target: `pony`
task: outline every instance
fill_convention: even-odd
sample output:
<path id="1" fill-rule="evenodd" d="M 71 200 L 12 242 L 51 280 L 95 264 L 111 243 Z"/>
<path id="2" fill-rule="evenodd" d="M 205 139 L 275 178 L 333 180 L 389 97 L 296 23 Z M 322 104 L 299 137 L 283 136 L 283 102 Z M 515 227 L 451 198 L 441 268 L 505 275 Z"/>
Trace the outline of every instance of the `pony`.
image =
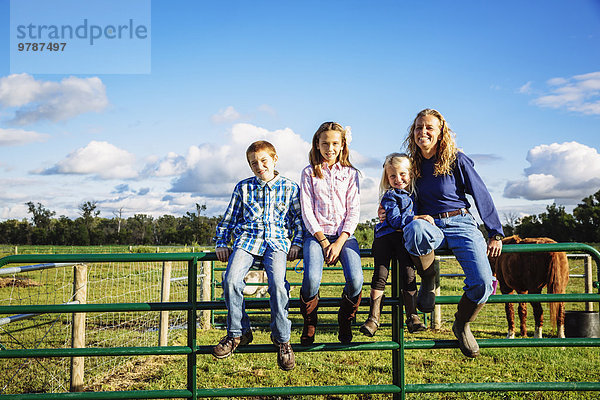
<path id="1" fill-rule="evenodd" d="M 564 293 L 569 279 L 569 265 L 565 252 L 555 252 L 539 253 L 503 253 L 498 257 L 490 259 L 492 270 L 497 278 L 501 294 L 510 294 L 516 292 L 520 294 L 540 294 L 543 287 L 547 285 L 547 293 Z M 565 306 L 564 302 L 550 302 L 551 321 L 556 325 L 558 338 L 564 338 L 564 320 Z M 502 239 L 503 244 L 522 244 L 555 243 L 557 242 L 549 238 L 526 238 L 522 239 L 515 235 Z M 542 305 L 538 302 L 531 302 L 533 309 L 535 321 L 535 327 L 534 338 L 542 338 L 543 314 Z M 508 326 L 507 338 L 511 339 L 515 337 L 514 310 L 512 303 L 505 303 L 505 309 Z M 526 318 L 527 314 L 527 303 L 519 303 L 518 310 L 520 321 L 520 332 L 523 337 L 527 336 Z"/>

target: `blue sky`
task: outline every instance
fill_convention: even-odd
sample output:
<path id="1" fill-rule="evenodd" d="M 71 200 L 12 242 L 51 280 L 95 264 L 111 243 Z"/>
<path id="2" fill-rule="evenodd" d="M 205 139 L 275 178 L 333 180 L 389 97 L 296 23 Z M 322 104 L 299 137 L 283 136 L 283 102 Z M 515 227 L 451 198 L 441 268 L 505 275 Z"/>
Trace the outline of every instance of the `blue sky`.
<path id="1" fill-rule="evenodd" d="M 10 1 L 0 1 L 0 207 L 0 219 L 28 217 L 25 202 L 39 202 L 59 215 L 76 217 L 82 201 L 97 201 L 102 216 L 110 217 L 121 208 L 126 217 L 137 213 L 181 215 L 195 209 L 195 203 L 206 204 L 208 215 L 223 213 L 235 183 L 251 174 L 244 157 L 245 147 L 254 140 L 267 139 L 275 144 L 281 157 L 277 169 L 294 180 L 308 160 L 309 141 L 321 121 L 333 120 L 352 127 L 352 159 L 363 173 L 361 184 L 362 220 L 375 217 L 380 164 L 387 153 L 400 150 L 408 127 L 418 110 L 430 107 L 440 110 L 456 133 L 459 147 L 476 161 L 476 167 L 491 191 L 501 216 L 539 213 L 554 201 L 570 210 L 583 198 L 600 190 L 599 120 L 600 110 L 600 1 L 425 1 L 301 1 L 151 1 L 151 66 L 149 74 L 105 73 L 107 68 L 89 74 L 67 71 L 62 74 L 31 73 L 25 70 L 10 70 Z M 112 55 L 97 55 L 97 63 L 117 62 L 128 56 L 116 50 Z"/>

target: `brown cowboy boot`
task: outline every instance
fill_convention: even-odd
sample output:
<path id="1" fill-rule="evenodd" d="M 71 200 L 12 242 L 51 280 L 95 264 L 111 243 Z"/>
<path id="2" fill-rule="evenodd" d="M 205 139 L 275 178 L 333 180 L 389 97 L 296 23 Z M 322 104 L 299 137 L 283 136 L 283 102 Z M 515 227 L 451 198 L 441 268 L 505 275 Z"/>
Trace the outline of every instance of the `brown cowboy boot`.
<path id="1" fill-rule="evenodd" d="M 406 325 L 409 333 L 412 333 L 426 330 L 426 326 L 421 322 L 418 316 L 415 301 L 416 297 L 415 295 L 415 291 L 410 291 L 402 290 L 402 294 L 405 308 L 406 318 Z"/>
<path id="2" fill-rule="evenodd" d="M 474 321 L 484 304 L 478 304 L 472 301 L 464 293 L 458 304 L 457 311 L 455 315 L 455 321 L 452 327 L 453 334 L 457 337 L 460 349 L 465 356 L 474 358 L 479 355 L 479 346 L 470 329 L 470 322 Z"/>
<path id="3" fill-rule="evenodd" d="M 379 322 L 382 306 L 383 308 L 383 299 L 386 297 L 382 294 L 376 298 L 371 297 L 370 306 L 370 312 L 369 316 L 367 320 L 360 328 L 360 332 L 369 337 L 373 337 L 375 334 L 379 326 Z"/>
<path id="4" fill-rule="evenodd" d="M 414 263 L 418 273 L 421 278 L 421 284 L 417 296 L 416 305 L 419 310 L 425 313 L 433 312 L 435 304 L 435 282 L 436 274 L 435 270 L 432 266 L 435 258 L 434 252 L 433 251 L 425 255 L 419 256 L 409 255 Z"/>
<path id="5" fill-rule="evenodd" d="M 300 341 L 302 345 L 309 345 L 314 343 L 314 337 L 316 332 L 316 328 L 318 320 L 317 312 L 318 308 L 319 296 L 318 294 L 306 302 L 300 294 L 300 310 L 302 315 L 304 319 L 304 324 L 302 333 Z"/>
<path id="6" fill-rule="evenodd" d="M 344 293 L 342 295 L 342 299 L 340 308 L 338 312 L 338 338 L 341 343 L 350 343 L 352 340 L 352 321 L 354 318 L 359 307 L 362 296 L 360 292 L 357 298 L 354 302 Z"/>

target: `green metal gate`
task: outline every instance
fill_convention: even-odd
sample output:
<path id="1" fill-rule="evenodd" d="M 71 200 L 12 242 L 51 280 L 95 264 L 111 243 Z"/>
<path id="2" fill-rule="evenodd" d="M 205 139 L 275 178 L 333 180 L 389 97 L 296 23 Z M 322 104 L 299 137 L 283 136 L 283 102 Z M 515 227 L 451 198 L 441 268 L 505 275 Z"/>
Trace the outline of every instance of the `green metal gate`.
<path id="1" fill-rule="evenodd" d="M 196 358 L 198 354 L 211 354 L 212 346 L 197 346 L 196 316 L 198 310 L 224 310 L 223 302 L 197 302 L 197 277 L 198 261 L 216 261 L 215 253 L 159 253 L 155 254 L 79 254 L 57 255 L 14 255 L 0 259 L 0 268 L 8 264 L 18 263 L 67 262 L 72 263 L 182 261 L 188 263 L 188 302 L 152 303 L 130 303 L 63 305 L 26 305 L 0 306 L 0 314 L 36 313 L 111 312 L 183 310 L 187 311 L 187 346 L 90 348 L 72 349 L 68 348 L 46 349 L 0 350 L 0 358 L 19 358 L 159 355 L 187 355 L 187 388 L 176 390 L 154 390 L 64 393 L 37 393 L 6 395 L 0 397 L 9 399 L 140 399 L 259 396 L 393 393 L 395 399 L 404 399 L 407 393 L 461 392 L 544 391 L 600 391 L 600 382 L 469 383 L 419 384 L 406 384 L 404 376 L 404 356 L 406 350 L 454 348 L 458 347 L 456 340 L 424 340 L 405 342 L 403 337 L 402 306 L 398 274 L 392 274 L 392 298 L 386 299 L 385 304 L 392 306 L 392 341 L 344 344 L 338 343 L 323 343 L 306 346 L 293 344 L 294 352 L 347 351 L 362 351 L 385 350 L 392 351 L 393 374 L 391 384 L 377 385 L 229 388 L 198 389 L 196 381 Z M 518 347 L 600 347 L 600 339 L 575 338 L 559 339 L 489 339 L 477 340 L 481 348 Z M 598 293 L 581 294 L 497 295 L 490 298 L 489 303 L 500 303 L 528 301 L 600 302 L 600 287 Z M 503 252 L 539 252 L 558 251 L 581 252 L 590 254 L 600 270 L 600 253 L 590 246 L 576 243 L 556 243 L 558 244 L 505 245 Z M 247 345 L 235 351 L 241 353 L 274 352 L 273 345 Z M 246 308 L 268 308 L 268 300 L 246 300 Z M 438 296 L 437 304 L 457 304 L 460 296 Z M 319 302 L 325 306 L 337 306 L 340 299 L 325 298 Z M 291 300 L 290 308 L 299 308 L 299 300 Z M 370 250 L 363 250 L 361 256 L 370 256 Z M 366 298 L 361 304 L 369 304 Z"/>

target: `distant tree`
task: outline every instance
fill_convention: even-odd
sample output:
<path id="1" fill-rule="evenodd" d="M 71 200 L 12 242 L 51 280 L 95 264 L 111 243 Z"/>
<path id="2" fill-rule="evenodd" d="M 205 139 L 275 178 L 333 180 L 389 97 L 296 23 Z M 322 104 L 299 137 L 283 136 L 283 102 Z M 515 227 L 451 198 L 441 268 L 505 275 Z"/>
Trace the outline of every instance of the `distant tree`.
<path id="1" fill-rule="evenodd" d="M 51 217 L 57 213 L 55 211 L 51 211 L 38 202 L 36 206 L 32 201 L 25 203 L 28 207 L 28 213 L 32 214 L 32 221 L 37 228 L 41 228 L 45 229 L 50 226 Z"/>
<path id="2" fill-rule="evenodd" d="M 21 245 L 30 244 L 30 236 L 32 227 L 29 222 L 25 219 L 21 221 L 14 219 L 10 219 L 0 223 L 0 242 L 6 244 L 10 244 Z"/>
<path id="3" fill-rule="evenodd" d="M 573 213 L 576 220 L 579 225 L 578 230 L 578 236 L 576 240 L 586 242 L 600 242 L 600 190 L 593 194 L 583 199 L 581 203 L 574 208 Z"/>
<path id="4" fill-rule="evenodd" d="M 123 213 L 123 209 L 122 207 L 117 211 L 113 211 L 113 214 L 117 220 L 118 223 L 117 228 L 117 243 L 120 243 L 120 239 L 121 227 L 123 219 L 122 220 Z"/>
<path id="5" fill-rule="evenodd" d="M 575 240 L 576 222 L 573 216 L 565 211 L 565 207 L 557 205 L 554 203 L 546 207 L 546 212 L 542 213 L 537 216 L 527 216 L 521 219 L 521 224 L 514 229 L 518 235 L 522 237 L 548 237 L 559 242 L 566 242 Z"/>
<path id="6" fill-rule="evenodd" d="M 127 219 L 127 229 L 130 234 L 131 243 L 136 244 L 142 245 L 147 244 L 153 244 L 154 235 L 153 234 L 153 217 L 149 215 L 143 214 L 135 214 L 134 216 Z"/>
<path id="7" fill-rule="evenodd" d="M 359 248 L 371 248 L 373 243 L 374 235 L 374 227 L 378 222 L 378 218 L 374 218 L 370 220 L 363 223 L 358 224 L 354 234 L 359 244 Z"/>
<path id="8" fill-rule="evenodd" d="M 516 227 L 519 223 L 519 215 L 513 212 L 503 213 L 504 222 L 503 227 L 504 235 L 507 236 L 511 236 L 515 234 L 515 229 Z"/>
<path id="9" fill-rule="evenodd" d="M 98 244 L 98 240 L 97 236 L 100 232 L 95 232 L 94 227 L 96 220 L 100 213 L 97 209 L 97 201 L 86 201 L 79 205 L 80 213 L 83 224 L 87 230 L 88 240 L 90 244 Z"/>

